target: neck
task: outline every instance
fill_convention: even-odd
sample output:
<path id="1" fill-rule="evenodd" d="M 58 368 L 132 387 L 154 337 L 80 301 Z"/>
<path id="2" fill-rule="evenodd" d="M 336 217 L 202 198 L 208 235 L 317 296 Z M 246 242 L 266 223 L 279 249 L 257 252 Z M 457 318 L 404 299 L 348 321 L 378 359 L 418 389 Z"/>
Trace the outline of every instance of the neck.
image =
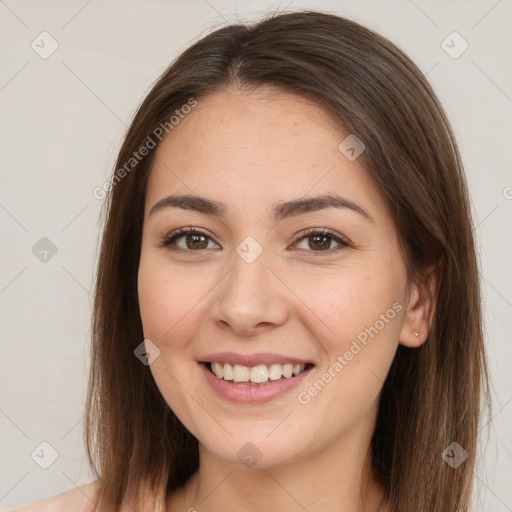
<path id="1" fill-rule="evenodd" d="M 266 468 L 250 468 L 229 464 L 212 455 L 203 445 L 199 443 L 199 470 L 191 476 L 184 488 L 170 498 L 167 510 L 171 512 L 180 511 L 223 512 L 227 509 L 251 512 L 264 512 L 277 509 L 281 512 L 295 512 L 302 509 L 310 512 L 335 510 L 339 512 L 380 512 L 385 502 L 385 490 L 375 477 L 371 469 L 369 453 L 372 428 L 362 429 L 360 424 L 356 430 L 330 442 L 325 450 L 294 458 L 292 462 Z"/>

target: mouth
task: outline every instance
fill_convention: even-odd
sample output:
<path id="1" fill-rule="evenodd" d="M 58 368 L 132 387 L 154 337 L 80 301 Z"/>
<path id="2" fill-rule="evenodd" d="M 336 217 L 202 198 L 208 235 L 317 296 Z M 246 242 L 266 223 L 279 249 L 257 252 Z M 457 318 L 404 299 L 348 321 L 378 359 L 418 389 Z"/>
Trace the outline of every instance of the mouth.
<path id="1" fill-rule="evenodd" d="M 309 363 L 305 364 L 295 364 L 291 363 L 277 364 L 276 363 L 268 365 L 262 364 L 250 367 L 241 365 L 217 362 L 205 362 L 205 366 L 214 376 L 231 384 L 238 385 L 263 386 L 275 381 L 291 379 L 298 376 L 312 368 L 313 364 Z"/>
<path id="2" fill-rule="evenodd" d="M 219 397 L 227 401 L 243 404 L 257 404 L 271 401 L 279 397 L 285 398 L 293 388 L 295 388 L 308 377 L 315 368 L 314 364 L 301 361 L 287 361 L 276 362 L 275 357 L 267 359 L 267 364 L 262 364 L 261 357 L 250 365 L 249 360 L 239 361 L 246 364 L 237 364 L 232 360 L 228 363 L 216 357 L 217 361 L 202 361 L 198 362 L 209 388 Z"/>

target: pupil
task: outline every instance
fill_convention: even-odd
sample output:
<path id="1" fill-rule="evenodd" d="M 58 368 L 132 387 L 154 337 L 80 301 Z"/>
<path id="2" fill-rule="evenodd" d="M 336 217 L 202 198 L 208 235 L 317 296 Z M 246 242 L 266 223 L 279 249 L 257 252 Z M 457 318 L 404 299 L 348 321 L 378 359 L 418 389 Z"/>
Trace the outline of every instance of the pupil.
<path id="1" fill-rule="evenodd" d="M 312 246 L 316 246 L 324 249 L 328 249 L 330 244 L 329 243 L 329 237 L 325 235 L 320 235 L 322 236 L 315 236 L 311 237 L 313 240 L 313 244 L 309 244 L 311 248 L 316 248 Z M 324 243 L 318 241 L 324 240 Z"/>
<path id="2" fill-rule="evenodd" d="M 207 238 L 203 235 L 188 235 L 187 238 L 187 246 L 189 249 L 192 248 L 202 249 L 206 248 L 207 244 L 208 243 L 203 240 L 203 242 L 204 246 L 200 246 L 201 242 L 197 243 L 198 239 L 203 239 Z M 192 239 L 194 241 L 190 243 L 189 243 Z"/>

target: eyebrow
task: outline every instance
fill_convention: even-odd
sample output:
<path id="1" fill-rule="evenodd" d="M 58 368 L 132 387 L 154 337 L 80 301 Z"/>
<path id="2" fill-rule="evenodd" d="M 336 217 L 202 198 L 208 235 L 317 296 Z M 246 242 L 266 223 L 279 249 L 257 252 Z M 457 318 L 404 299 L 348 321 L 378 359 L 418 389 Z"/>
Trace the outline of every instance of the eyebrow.
<path id="1" fill-rule="evenodd" d="M 278 203 L 272 211 L 271 218 L 274 222 L 278 222 L 286 218 L 330 208 L 349 209 L 359 214 L 369 221 L 375 223 L 374 219 L 363 208 L 352 201 L 335 194 L 328 193 L 319 196 L 308 198 L 302 198 Z M 227 209 L 225 205 L 216 201 L 195 195 L 169 195 L 156 203 L 151 209 L 149 213 L 150 216 L 159 211 L 172 207 L 195 211 L 201 213 L 225 219 L 227 218 Z"/>

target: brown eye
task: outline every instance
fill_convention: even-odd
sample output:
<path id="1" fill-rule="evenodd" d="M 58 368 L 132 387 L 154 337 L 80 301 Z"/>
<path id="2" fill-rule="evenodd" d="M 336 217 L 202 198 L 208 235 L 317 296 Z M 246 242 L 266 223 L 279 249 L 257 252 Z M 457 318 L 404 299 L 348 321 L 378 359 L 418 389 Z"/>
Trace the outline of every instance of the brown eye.
<path id="1" fill-rule="evenodd" d="M 338 250 L 349 246 L 349 243 L 337 236 L 329 232 L 321 230 L 310 230 L 302 234 L 302 236 L 299 240 L 298 248 L 311 252 L 326 253 L 332 253 Z M 302 248 L 299 244 L 303 244 Z M 332 243 L 336 244 L 334 247 Z"/>
<path id="2" fill-rule="evenodd" d="M 185 236 L 185 242 L 188 249 L 206 249 L 208 245 L 208 241 L 204 241 L 208 238 L 203 235 L 198 235 L 190 234 Z"/>
<path id="3" fill-rule="evenodd" d="M 213 242 L 207 234 L 196 230 L 180 228 L 180 229 L 176 231 L 164 239 L 161 244 L 162 247 L 167 247 L 172 250 L 180 251 L 196 252 L 207 249 L 209 242 Z"/>
<path id="4" fill-rule="evenodd" d="M 309 242 L 309 246 L 311 249 L 318 250 L 316 249 L 323 250 L 330 249 L 331 242 L 331 238 L 329 236 L 321 235 L 316 235 L 318 236 L 313 236 L 308 238 Z"/>

